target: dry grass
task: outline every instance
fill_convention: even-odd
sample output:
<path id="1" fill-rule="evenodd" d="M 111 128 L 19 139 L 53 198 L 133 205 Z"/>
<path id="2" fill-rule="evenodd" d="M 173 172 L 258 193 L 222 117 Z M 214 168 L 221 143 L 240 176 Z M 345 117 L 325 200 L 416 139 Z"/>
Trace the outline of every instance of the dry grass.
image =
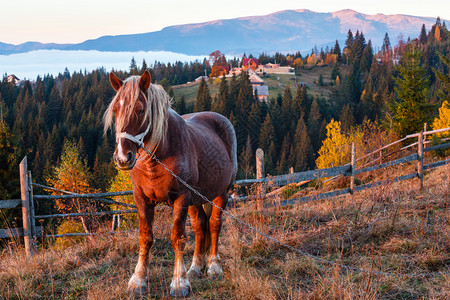
<path id="1" fill-rule="evenodd" d="M 352 196 L 346 196 L 287 207 L 279 207 L 255 213 L 253 202 L 230 211 L 259 230 L 278 239 L 284 243 L 324 259 L 367 270 L 391 272 L 391 276 L 382 276 L 359 272 L 351 272 L 332 265 L 325 265 L 315 260 L 295 253 L 266 239 L 226 218 L 219 249 L 224 269 L 224 279 L 220 281 L 211 281 L 206 278 L 192 280 L 192 299 L 376 299 L 448 299 L 450 295 L 449 255 L 450 249 L 449 186 L 450 166 L 437 169 L 425 175 L 425 188 L 421 193 L 417 189 L 417 179 L 364 191 Z M 94 242 L 84 241 L 63 250 L 57 250 L 49 240 L 34 258 L 26 259 L 20 243 L 14 243 L 3 249 L 0 262 L 0 298 L 11 299 L 128 299 L 125 288 L 137 260 L 138 248 L 137 231 L 113 235 L 96 236 Z M 167 298 L 173 265 L 173 252 L 169 241 L 170 223 L 169 213 L 165 211 L 157 221 L 156 240 L 151 252 L 151 266 L 149 276 L 148 298 Z M 418 273 L 447 272 L 438 276 L 419 278 L 403 278 L 396 273 Z M 193 236 L 190 230 L 186 261 L 191 259 L 193 251 Z"/>

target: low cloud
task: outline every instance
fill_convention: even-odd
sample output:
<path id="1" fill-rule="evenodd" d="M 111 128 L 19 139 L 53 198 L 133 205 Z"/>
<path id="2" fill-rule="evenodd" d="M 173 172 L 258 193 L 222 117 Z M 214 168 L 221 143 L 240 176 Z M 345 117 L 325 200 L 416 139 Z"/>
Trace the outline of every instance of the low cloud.
<path id="1" fill-rule="evenodd" d="M 26 53 L 7 55 L 0 55 L 0 71 L 2 75 L 7 74 L 7 75 L 14 74 L 20 79 L 26 79 L 35 80 L 38 75 L 42 77 L 47 74 L 56 75 L 63 73 L 66 67 L 72 73 L 75 71 L 91 71 L 102 67 L 109 71 L 112 69 L 119 70 L 128 70 L 130 65 L 131 59 L 134 58 L 138 66 L 140 67 L 144 58 L 148 66 L 151 65 L 156 61 L 163 63 L 172 63 L 177 61 L 188 62 L 198 60 L 202 61 L 206 56 L 192 56 L 183 54 L 164 51 L 134 52 L 111 52 L 89 51 L 73 51 L 51 50 L 39 50 Z"/>

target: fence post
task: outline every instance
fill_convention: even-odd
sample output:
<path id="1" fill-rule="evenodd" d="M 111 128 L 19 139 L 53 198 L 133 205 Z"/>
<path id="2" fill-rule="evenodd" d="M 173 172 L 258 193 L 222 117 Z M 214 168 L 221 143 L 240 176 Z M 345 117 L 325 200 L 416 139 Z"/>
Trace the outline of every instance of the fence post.
<path id="1" fill-rule="evenodd" d="M 424 135 L 423 140 L 423 148 L 426 148 L 426 143 L 427 137 L 428 136 Z M 427 123 L 424 123 L 424 133 L 427 132 Z"/>
<path id="2" fill-rule="evenodd" d="M 28 171 L 28 188 L 29 194 L 30 212 L 31 224 L 33 239 L 33 243 L 35 243 L 35 239 L 38 234 L 38 233 L 35 222 L 35 213 L 34 204 L 33 191 L 32 178 L 31 171 Z"/>
<path id="3" fill-rule="evenodd" d="M 264 151 L 260 148 L 259 147 L 256 151 L 256 177 L 257 179 L 261 179 L 265 177 L 264 162 Z M 265 186 L 264 184 L 260 184 L 259 191 L 258 190 L 259 196 L 257 199 L 256 204 L 257 210 L 262 210 L 263 206 L 263 196 L 265 192 Z"/>
<path id="4" fill-rule="evenodd" d="M 424 148 L 423 139 L 423 132 L 422 130 L 419 134 L 418 141 L 418 158 L 417 175 L 420 181 L 419 186 L 420 191 L 424 190 L 423 189 L 423 146 Z"/>
<path id="5" fill-rule="evenodd" d="M 353 142 L 351 147 L 351 168 L 350 187 L 350 192 L 353 196 L 354 193 L 355 187 L 355 176 L 354 176 L 356 164 L 356 147 L 354 142 Z"/>
<path id="6" fill-rule="evenodd" d="M 22 204 L 22 214 L 23 224 L 24 240 L 26 255 L 31 257 L 35 248 L 34 234 L 34 230 L 33 226 L 30 202 L 30 196 L 28 175 L 27 160 L 27 156 L 25 156 L 21 162 L 19 166 L 20 174 L 21 196 Z"/>

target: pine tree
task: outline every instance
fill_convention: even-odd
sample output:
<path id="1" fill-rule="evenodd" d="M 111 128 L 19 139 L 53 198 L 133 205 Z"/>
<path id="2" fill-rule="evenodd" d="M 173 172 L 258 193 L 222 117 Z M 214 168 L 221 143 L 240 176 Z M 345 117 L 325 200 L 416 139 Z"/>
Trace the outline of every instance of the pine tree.
<path id="1" fill-rule="evenodd" d="M 337 39 L 335 45 L 333 49 L 333 54 L 336 54 L 337 56 L 337 61 L 341 61 L 342 57 L 340 45 L 339 44 Z"/>
<path id="2" fill-rule="evenodd" d="M 298 84 L 296 94 L 293 100 L 292 101 L 292 108 L 291 106 L 292 117 L 294 121 L 297 121 L 304 112 L 302 106 L 305 99 L 303 98 L 307 96 L 306 95 L 302 93 L 302 87 L 299 85 Z"/>
<path id="3" fill-rule="evenodd" d="M 253 177 L 253 153 L 250 138 L 248 135 L 247 140 L 245 146 L 242 150 L 242 151 L 239 157 L 239 168 L 240 178 L 246 179 L 250 177 Z"/>
<path id="4" fill-rule="evenodd" d="M 425 26 L 425 24 L 423 24 L 421 28 L 421 31 L 419 37 L 419 42 L 423 45 L 425 45 L 427 42 L 427 34 Z"/>
<path id="5" fill-rule="evenodd" d="M 384 52 L 389 52 L 391 48 L 391 46 L 389 36 L 387 32 L 386 31 L 385 36 L 383 40 L 383 44 L 381 50 Z"/>
<path id="6" fill-rule="evenodd" d="M 436 76 L 439 82 L 439 89 L 438 94 L 441 99 L 441 100 L 446 101 L 450 103 L 450 74 L 445 74 L 441 72 L 436 69 L 434 69 L 435 76 Z M 450 59 L 440 53 L 438 53 L 438 55 L 440 59 L 449 70 L 450 68 Z"/>
<path id="7" fill-rule="evenodd" d="M 195 112 L 205 111 L 209 111 L 211 108 L 211 97 L 210 95 L 208 86 L 203 77 L 202 79 L 197 92 L 197 96 L 194 109 Z"/>
<path id="8" fill-rule="evenodd" d="M 398 100 L 390 107 L 394 114 L 394 124 L 398 133 L 402 136 L 421 131 L 424 123 L 430 121 L 431 113 L 433 105 L 428 102 L 428 91 L 429 81 L 426 75 L 426 71 L 421 65 L 421 59 L 422 53 L 411 44 L 403 54 L 404 61 L 397 68 L 399 75 L 394 78 L 396 86 L 395 90 L 398 96 Z"/>
<path id="9" fill-rule="evenodd" d="M 269 114 L 267 114 L 265 119 L 261 127 L 261 129 L 259 139 L 259 148 L 263 149 L 266 153 L 269 149 L 270 145 L 273 141 L 275 138 L 275 134 L 274 127 L 273 125 Z"/>
<path id="10" fill-rule="evenodd" d="M 132 59 L 130 63 L 129 70 L 132 76 L 133 75 L 138 75 L 138 71 L 136 62 L 134 57 L 132 57 Z"/>
<path id="11" fill-rule="evenodd" d="M 175 101 L 175 105 L 174 105 L 175 110 L 178 114 L 183 115 L 187 113 L 186 101 L 185 100 L 184 95 L 183 95 Z"/>
<path id="12" fill-rule="evenodd" d="M 362 53 L 360 64 L 361 71 L 365 72 L 369 72 L 370 70 L 374 55 L 373 52 L 371 40 L 370 39 L 368 43 L 365 47 Z"/>
<path id="13" fill-rule="evenodd" d="M 312 153 L 311 142 L 310 138 L 308 134 L 306 125 L 302 116 L 298 121 L 294 138 L 294 146 L 295 146 L 294 150 L 296 154 L 296 158 L 295 169 L 297 171 L 303 171 L 313 167 L 313 158 Z"/>
<path id="14" fill-rule="evenodd" d="M 316 99 L 314 99 L 312 104 L 311 107 L 307 122 L 308 133 L 310 137 L 312 137 L 311 141 L 314 151 L 317 151 L 321 141 L 320 142 L 319 136 L 320 126 L 322 122 L 322 117 L 318 103 Z"/>
<path id="15" fill-rule="evenodd" d="M 354 116 L 349 104 L 346 104 L 342 109 L 340 115 L 339 120 L 341 124 L 341 130 L 345 133 L 349 133 L 352 126 L 354 126 L 355 122 Z"/>

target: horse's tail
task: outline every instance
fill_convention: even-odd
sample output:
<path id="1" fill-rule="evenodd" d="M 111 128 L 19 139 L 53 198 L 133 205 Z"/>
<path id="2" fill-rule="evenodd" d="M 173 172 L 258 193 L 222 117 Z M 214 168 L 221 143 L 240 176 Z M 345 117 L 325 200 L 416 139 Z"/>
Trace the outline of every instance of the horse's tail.
<path id="1" fill-rule="evenodd" d="M 207 217 L 206 220 L 206 230 L 205 242 L 205 246 L 206 254 L 209 250 L 211 245 L 211 241 L 210 228 L 209 222 L 212 212 L 212 207 L 211 203 L 205 203 L 204 205 L 203 203 L 203 208 Z"/>

